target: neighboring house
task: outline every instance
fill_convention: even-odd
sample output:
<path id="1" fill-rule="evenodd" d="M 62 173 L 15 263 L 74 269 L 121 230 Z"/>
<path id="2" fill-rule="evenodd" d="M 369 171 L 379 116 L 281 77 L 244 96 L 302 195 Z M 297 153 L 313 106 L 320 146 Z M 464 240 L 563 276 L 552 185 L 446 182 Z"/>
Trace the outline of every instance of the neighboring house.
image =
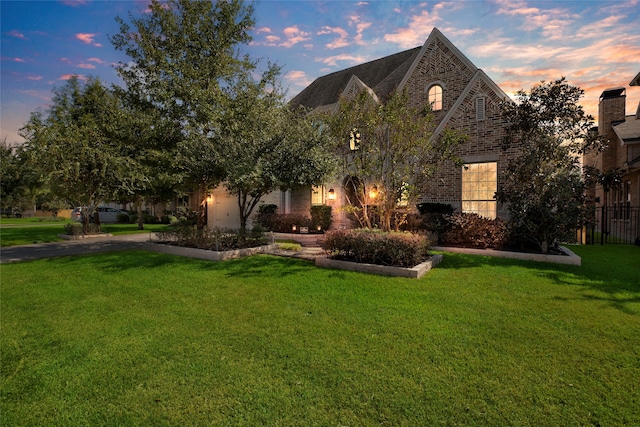
<path id="1" fill-rule="evenodd" d="M 606 191 L 600 184 L 590 191 L 590 195 L 595 197 L 597 212 L 598 229 L 619 237 L 623 237 L 631 242 L 639 238 L 640 216 L 640 102 L 634 114 L 626 116 L 626 90 L 623 86 L 604 90 L 599 98 L 598 119 L 598 132 L 608 143 L 607 148 L 598 156 L 585 156 L 584 164 L 595 167 L 604 173 L 617 168 L 622 171 L 622 183 Z M 630 81 L 630 86 L 640 86 L 640 72 Z"/>
<path id="2" fill-rule="evenodd" d="M 500 147 L 504 134 L 499 104 L 508 97 L 482 70 L 478 68 L 435 27 L 424 45 L 320 77 L 291 100 L 291 106 L 303 106 L 315 111 L 330 111 L 336 108 L 340 95 L 366 90 L 382 102 L 395 90 L 407 89 L 412 106 L 422 108 L 429 104 L 434 112 L 436 129 L 432 138 L 437 138 L 447 126 L 469 135 L 469 140 L 459 147 L 456 154 L 465 162 L 465 167 L 457 167 L 451 162 L 442 166 L 420 201 L 452 204 L 457 211 L 474 212 L 491 218 L 508 216 L 507 210 L 495 202 L 494 194 L 504 175 L 510 156 L 517 155 L 512 151 L 503 151 Z M 300 188 L 282 193 L 272 193 L 264 202 L 279 205 L 279 213 L 298 213 L 308 215 L 310 207 L 315 204 L 326 204 L 332 206 L 333 228 L 350 228 L 350 221 L 342 207 L 347 203 L 342 187 L 342 179 L 316 188 Z M 220 188 L 213 192 L 209 218 L 209 226 L 237 227 L 238 210 L 234 198 L 225 194 L 224 189 Z"/>
<path id="3" fill-rule="evenodd" d="M 626 90 L 623 86 L 604 90 L 599 98 L 598 125 L 598 133 L 610 142 L 604 152 L 595 159 L 595 167 L 604 172 L 617 168 L 623 171 L 622 185 L 606 194 L 600 185 L 595 190 L 595 195 L 599 205 L 605 204 L 611 206 L 640 206 L 640 102 L 634 115 L 626 115 Z M 630 86 L 640 86 L 640 72 L 630 81 Z M 594 161 L 593 156 L 586 161 Z"/>

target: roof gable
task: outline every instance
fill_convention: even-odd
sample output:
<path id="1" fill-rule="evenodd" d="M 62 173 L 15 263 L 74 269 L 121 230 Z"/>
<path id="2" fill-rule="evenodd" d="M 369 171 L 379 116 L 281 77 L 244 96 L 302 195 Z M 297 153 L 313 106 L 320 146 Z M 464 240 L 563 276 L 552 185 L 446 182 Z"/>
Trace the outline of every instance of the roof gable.
<path id="1" fill-rule="evenodd" d="M 392 55 L 329 74 L 318 78 L 290 101 L 290 105 L 296 106 L 301 105 L 313 109 L 335 104 L 354 75 L 366 86 L 373 89 L 377 96 L 384 99 L 395 89 L 421 48 L 418 47 Z"/>
<path id="2" fill-rule="evenodd" d="M 412 83 L 412 80 L 423 78 L 434 80 L 441 80 L 448 75 L 455 74 L 459 75 L 463 73 L 469 79 L 474 75 L 478 68 L 456 47 L 436 28 L 434 28 L 417 55 L 397 88 L 401 90 Z"/>

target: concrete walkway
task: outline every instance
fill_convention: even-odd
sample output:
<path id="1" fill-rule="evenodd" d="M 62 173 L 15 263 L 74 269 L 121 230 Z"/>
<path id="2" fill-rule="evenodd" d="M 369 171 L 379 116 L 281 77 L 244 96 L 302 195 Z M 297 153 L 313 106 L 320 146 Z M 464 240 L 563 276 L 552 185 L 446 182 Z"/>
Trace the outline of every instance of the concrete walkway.
<path id="1" fill-rule="evenodd" d="M 100 237 L 77 240 L 67 240 L 60 242 L 25 245 L 0 248 L 0 263 L 18 262 L 38 259 L 116 251 L 134 249 L 149 250 L 149 244 L 154 244 L 154 233 L 145 233 Z M 316 257 L 325 255 L 320 247 L 303 247 L 298 251 L 292 251 L 276 249 L 265 252 L 272 255 L 299 258 L 314 261 Z"/>

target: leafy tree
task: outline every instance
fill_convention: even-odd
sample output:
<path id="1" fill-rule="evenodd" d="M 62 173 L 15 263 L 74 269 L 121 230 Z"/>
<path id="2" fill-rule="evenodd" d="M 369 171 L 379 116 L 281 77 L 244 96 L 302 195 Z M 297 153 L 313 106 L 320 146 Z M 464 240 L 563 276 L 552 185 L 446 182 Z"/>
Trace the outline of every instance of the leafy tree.
<path id="1" fill-rule="evenodd" d="M 0 205 L 4 211 L 22 210 L 26 192 L 26 186 L 24 170 L 24 164 L 19 153 L 20 149 L 9 145 L 4 138 L 0 145 Z"/>
<path id="2" fill-rule="evenodd" d="M 392 217 L 400 205 L 413 206 L 430 178 L 445 159 L 458 162 L 453 149 L 467 138 L 452 129 L 446 129 L 439 138 L 432 138 L 434 126 L 433 118 L 428 110 L 420 111 L 409 106 L 407 92 L 395 92 L 383 103 L 378 102 L 369 92 L 363 91 L 353 97 L 341 97 L 337 111 L 326 116 L 325 120 L 336 142 L 336 153 L 342 159 L 344 175 L 349 177 L 345 184 L 345 193 L 349 199 L 349 209 L 364 228 L 376 225 L 375 215 L 380 215 L 380 228 L 388 232 L 392 226 Z M 400 225 L 401 221 L 396 221 L 396 227 Z"/>
<path id="3" fill-rule="evenodd" d="M 119 108 L 118 100 L 111 91 L 104 87 L 98 79 L 91 79 L 84 84 L 75 76 L 61 88 L 54 90 L 53 104 L 46 113 L 38 112 L 32 114 L 30 120 L 21 130 L 31 167 L 40 171 L 46 179 L 55 195 L 77 206 L 96 207 L 98 203 L 111 200 L 119 193 L 133 191 L 133 184 L 136 180 L 137 166 L 134 161 L 123 153 L 119 141 L 110 138 L 106 129 L 111 121 L 113 112 Z M 84 231 L 88 232 L 89 217 L 84 215 Z M 94 217 L 98 230 L 100 228 L 99 217 L 96 210 Z"/>
<path id="4" fill-rule="evenodd" d="M 219 125 L 220 133 L 224 146 L 225 188 L 232 194 L 237 196 L 241 222 L 241 231 L 245 233 L 247 222 L 255 207 L 263 196 L 275 190 L 286 190 L 298 185 L 320 185 L 333 166 L 327 155 L 329 151 L 329 139 L 314 122 L 313 118 L 301 112 L 288 109 L 278 83 L 279 67 L 271 65 L 260 80 L 256 80 L 248 73 L 239 74 L 235 81 L 225 89 L 227 100 Z"/>
<path id="5" fill-rule="evenodd" d="M 225 97 L 223 91 L 227 81 L 235 76 L 240 71 L 252 69 L 254 65 L 247 57 L 239 55 L 238 45 L 250 42 L 249 30 L 254 24 L 252 6 L 238 0 L 197 1 L 185 0 L 170 0 L 166 2 L 152 0 L 149 8 L 150 12 L 140 17 L 130 16 L 131 25 L 119 17 L 120 33 L 110 38 L 116 49 L 124 51 L 132 61 L 117 68 L 132 96 L 138 99 L 140 103 L 151 103 L 167 121 L 180 131 L 180 138 L 172 140 L 171 152 L 174 159 L 174 172 L 179 173 L 184 185 L 198 188 L 201 199 L 199 207 L 198 224 L 204 227 L 207 190 L 219 184 L 224 179 L 219 134 L 216 125 L 224 105 Z"/>
<path id="6" fill-rule="evenodd" d="M 509 163 L 505 179 L 501 181 L 496 196 L 498 202 L 507 203 L 510 212 L 512 229 L 517 237 L 534 244 L 545 254 L 561 241 L 575 236 L 575 231 L 587 221 L 586 197 L 585 193 L 586 187 L 580 164 L 580 158 L 587 151 L 601 149 L 602 141 L 591 130 L 594 121 L 592 117 L 586 114 L 578 102 L 585 92 L 581 89 L 571 85 L 562 78 L 555 81 L 534 86 L 529 92 L 519 91 L 515 103 L 505 102 L 502 106 L 502 112 L 506 125 L 506 134 L 502 148 L 518 153 Z"/>

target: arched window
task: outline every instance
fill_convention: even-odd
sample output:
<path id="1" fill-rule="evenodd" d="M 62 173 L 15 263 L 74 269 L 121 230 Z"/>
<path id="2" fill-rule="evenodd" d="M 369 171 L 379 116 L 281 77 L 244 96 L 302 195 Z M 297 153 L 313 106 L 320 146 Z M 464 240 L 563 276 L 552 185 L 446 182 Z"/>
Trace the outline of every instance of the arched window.
<path id="1" fill-rule="evenodd" d="M 428 92 L 428 101 L 433 111 L 437 111 L 442 110 L 443 106 L 443 91 L 442 86 L 436 84 L 429 87 Z"/>

